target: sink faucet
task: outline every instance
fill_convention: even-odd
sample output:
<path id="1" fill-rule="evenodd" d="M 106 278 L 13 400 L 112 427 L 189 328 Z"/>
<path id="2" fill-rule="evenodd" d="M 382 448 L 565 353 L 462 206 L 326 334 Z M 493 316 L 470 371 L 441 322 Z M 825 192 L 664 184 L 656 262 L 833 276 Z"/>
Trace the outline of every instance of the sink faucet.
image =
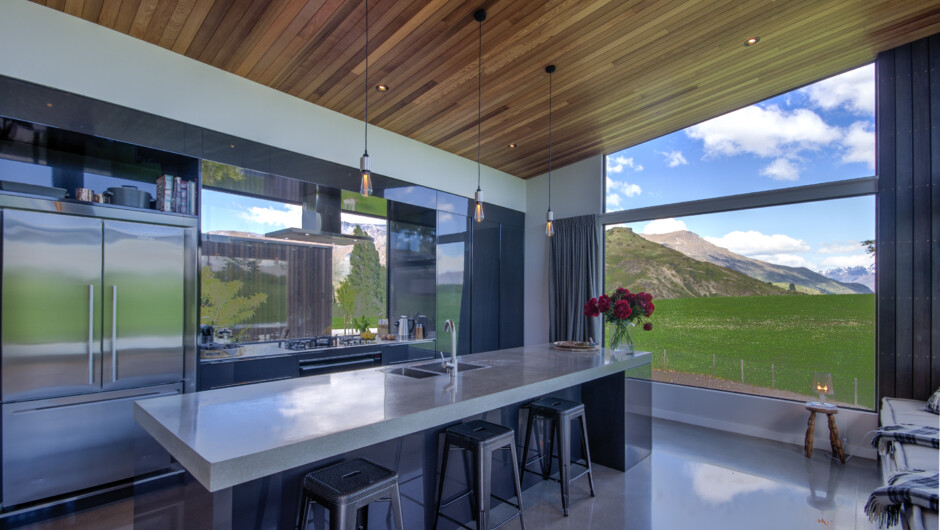
<path id="1" fill-rule="evenodd" d="M 456 378 L 458 372 L 457 351 L 457 333 L 456 326 L 453 320 L 447 319 L 444 324 L 444 331 L 450 333 L 451 339 L 451 360 L 445 363 L 445 367 L 449 368 L 449 371 L 452 377 Z"/>

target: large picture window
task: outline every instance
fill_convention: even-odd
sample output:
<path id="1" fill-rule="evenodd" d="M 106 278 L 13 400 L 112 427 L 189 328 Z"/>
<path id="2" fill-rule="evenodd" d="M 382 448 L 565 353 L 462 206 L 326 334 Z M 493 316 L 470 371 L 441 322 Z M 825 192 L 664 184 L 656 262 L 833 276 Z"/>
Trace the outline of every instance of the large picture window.
<path id="1" fill-rule="evenodd" d="M 605 236 L 605 291 L 622 287 L 652 293 L 656 302 L 653 330 L 633 332 L 637 349 L 653 353 L 653 379 L 665 382 L 801 400 L 817 395 L 812 387 L 815 374 L 832 374 L 834 392 L 825 398 L 848 407 L 875 408 L 875 267 L 874 90 L 874 66 L 867 66 L 611 155 L 607 157 Z"/>

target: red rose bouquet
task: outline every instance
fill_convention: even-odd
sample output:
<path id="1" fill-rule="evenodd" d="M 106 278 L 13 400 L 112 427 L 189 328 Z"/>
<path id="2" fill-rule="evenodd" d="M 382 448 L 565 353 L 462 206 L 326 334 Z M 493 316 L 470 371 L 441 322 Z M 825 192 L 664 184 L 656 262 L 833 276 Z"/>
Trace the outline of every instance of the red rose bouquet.
<path id="1" fill-rule="evenodd" d="M 649 319 L 653 313 L 655 308 L 650 294 L 645 292 L 633 293 L 623 287 L 617 287 L 609 296 L 605 294 L 597 298 L 591 298 L 584 306 L 585 315 L 595 317 L 603 315 L 605 321 L 611 325 L 610 340 L 610 348 L 616 351 L 633 351 L 633 342 L 630 330 L 638 324 L 642 324 L 643 329 L 647 331 L 652 330 L 653 326 Z"/>

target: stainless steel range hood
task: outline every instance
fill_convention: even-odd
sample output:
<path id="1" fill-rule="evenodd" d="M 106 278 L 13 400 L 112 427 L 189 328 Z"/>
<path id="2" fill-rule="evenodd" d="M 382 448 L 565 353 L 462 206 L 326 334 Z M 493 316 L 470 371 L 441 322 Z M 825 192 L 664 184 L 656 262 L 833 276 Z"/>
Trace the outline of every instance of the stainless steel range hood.
<path id="1" fill-rule="evenodd" d="M 272 232 L 266 233 L 265 237 L 313 243 L 347 245 L 374 241 L 370 236 L 356 236 L 341 233 L 341 225 L 340 190 L 322 186 L 316 186 L 313 193 L 309 194 L 304 197 L 301 228 L 288 228 Z"/>

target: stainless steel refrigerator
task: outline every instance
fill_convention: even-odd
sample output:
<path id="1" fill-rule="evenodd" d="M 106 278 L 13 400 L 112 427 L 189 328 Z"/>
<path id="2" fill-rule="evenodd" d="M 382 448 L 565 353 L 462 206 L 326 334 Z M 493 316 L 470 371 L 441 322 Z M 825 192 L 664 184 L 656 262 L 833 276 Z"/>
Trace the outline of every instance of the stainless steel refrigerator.
<path id="1" fill-rule="evenodd" d="M 6 208 L 2 212 L 2 317 L 0 321 L 0 363 L 2 370 L 2 505 L 8 507 L 90 488 L 167 468 L 170 456 L 134 422 L 133 403 L 136 399 L 181 393 L 184 367 L 184 228 Z"/>

